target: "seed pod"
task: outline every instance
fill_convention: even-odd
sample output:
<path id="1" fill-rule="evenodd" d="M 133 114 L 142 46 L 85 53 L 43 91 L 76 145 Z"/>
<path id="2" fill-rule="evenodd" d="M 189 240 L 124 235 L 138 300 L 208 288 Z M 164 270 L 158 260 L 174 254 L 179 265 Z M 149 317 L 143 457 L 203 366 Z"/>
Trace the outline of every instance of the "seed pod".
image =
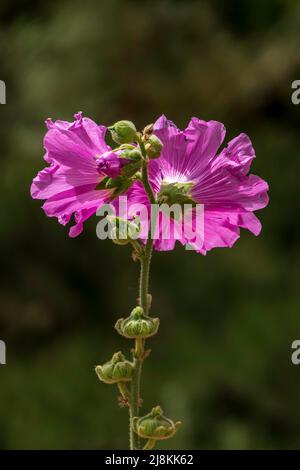
<path id="1" fill-rule="evenodd" d="M 113 355 L 111 360 L 100 366 L 100 365 L 96 366 L 95 370 L 98 377 L 101 381 L 108 384 L 112 384 L 120 382 L 126 382 L 131 381 L 133 367 L 131 363 L 125 359 L 124 355 L 120 352 L 118 352 Z"/>
<path id="2" fill-rule="evenodd" d="M 146 439 L 157 440 L 164 440 L 174 436 L 182 422 L 179 421 L 175 423 L 170 419 L 164 416 L 162 410 L 159 406 L 155 406 L 151 412 L 143 417 L 137 417 L 133 418 L 132 423 L 133 428 L 136 433 L 141 437 Z"/>
<path id="3" fill-rule="evenodd" d="M 116 322 L 115 327 L 120 335 L 124 336 L 131 339 L 138 338 L 142 339 L 150 337 L 156 334 L 158 330 L 160 321 L 159 318 L 153 318 L 146 315 L 141 307 L 135 307 L 127 318 L 123 319 L 123 317 Z"/>

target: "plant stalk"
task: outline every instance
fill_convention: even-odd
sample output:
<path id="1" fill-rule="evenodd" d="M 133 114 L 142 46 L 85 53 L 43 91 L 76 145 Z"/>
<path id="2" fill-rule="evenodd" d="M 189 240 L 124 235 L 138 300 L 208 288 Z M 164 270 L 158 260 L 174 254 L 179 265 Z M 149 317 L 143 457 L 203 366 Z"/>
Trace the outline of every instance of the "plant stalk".
<path id="1" fill-rule="evenodd" d="M 130 418 L 130 450 L 137 450 L 141 449 L 140 438 L 133 430 L 132 423 L 132 417 L 139 417 L 139 409 L 141 405 L 141 398 L 140 394 L 141 384 L 141 375 L 145 349 L 145 339 L 135 339 L 134 359 L 133 364 L 134 364 L 133 375 L 131 383 L 131 397 L 129 410 Z M 148 315 L 149 309 L 148 293 L 149 285 L 149 277 L 150 267 L 153 245 L 153 241 L 151 237 L 151 216 L 150 221 L 147 241 L 145 251 L 140 260 L 141 264 L 139 287 L 139 298 L 140 306 L 143 308 L 145 315 Z M 138 141 L 144 158 L 142 164 L 142 180 L 151 204 L 155 203 L 155 197 L 151 188 L 148 177 L 147 158 L 142 140 Z"/>

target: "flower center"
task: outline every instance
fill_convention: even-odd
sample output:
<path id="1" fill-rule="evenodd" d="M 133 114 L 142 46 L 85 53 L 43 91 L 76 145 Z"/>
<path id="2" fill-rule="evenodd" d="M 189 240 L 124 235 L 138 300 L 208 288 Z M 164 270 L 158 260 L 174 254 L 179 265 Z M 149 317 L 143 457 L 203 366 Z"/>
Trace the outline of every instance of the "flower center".
<path id="1" fill-rule="evenodd" d="M 190 204 L 195 205 L 196 203 L 192 197 L 190 192 L 195 183 L 191 182 L 183 182 L 185 183 L 174 182 L 170 183 L 165 181 L 162 181 L 160 189 L 158 193 L 158 204 L 166 204 L 170 206 L 174 204 L 178 204 L 182 206 L 185 204 Z"/>

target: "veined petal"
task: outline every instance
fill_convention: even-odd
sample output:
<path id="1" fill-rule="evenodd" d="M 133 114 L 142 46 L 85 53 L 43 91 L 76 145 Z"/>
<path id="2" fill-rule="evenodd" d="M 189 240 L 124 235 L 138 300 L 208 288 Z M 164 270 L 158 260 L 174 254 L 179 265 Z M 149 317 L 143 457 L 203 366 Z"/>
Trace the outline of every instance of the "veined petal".
<path id="1" fill-rule="evenodd" d="M 49 198 L 47 200 L 42 207 L 48 216 L 54 216 L 58 217 L 63 214 L 71 214 L 84 209 L 89 209 L 93 207 L 98 207 L 110 198 L 111 191 L 107 190 L 95 190 L 93 185 L 85 185 L 83 186 L 78 186 L 70 190 L 65 191 Z"/>
<path id="2" fill-rule="evenodd" d="M 226 130 L 223 124 L 217 121 L 205 121 L 193 117 L 184 132 L 188 142 L 185 158 L 186 162 L 186 170 L 192 178 L 197 177 L 211 162 L 214 158 L 225 137 Z"/>
<path id="3" fill-rule="evenodd" d="M 100 182 L 103 177 L 100 176 L 98 172 L 84 172 L 75 168 L 65 167 L 64 165 L 60 165 L 56 163 L 52 163 L 50 166 L 41 170 L 33 180 L 31 187 L 31 196 L 35 199 L 46 199 L 51 197 L 58 193 L 70 190 L 77 186 L 89 184 L 95 186 Z"/>

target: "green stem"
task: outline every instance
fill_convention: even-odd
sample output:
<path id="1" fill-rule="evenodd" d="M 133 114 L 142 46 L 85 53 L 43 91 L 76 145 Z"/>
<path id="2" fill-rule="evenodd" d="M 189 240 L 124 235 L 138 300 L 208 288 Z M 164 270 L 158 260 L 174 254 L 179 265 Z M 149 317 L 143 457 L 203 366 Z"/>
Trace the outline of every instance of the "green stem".
<path id="1" fill-rule="evenodd" d="M 130 449 L 135 450 L 140 449 L 140 440 L 138 435 L 133 431 L 131 423 L 133 417 L 139 416 L 139 410 L 141 401 L 140 392 L 141 375 L 143 362 L 144 360 L 145 340 L 139 339 L 135 339 L 134 364 L 133 375 L 131 383 L 131 392 L 130 415 Z M 140 279 L 139 292 L 140 304 L 146 314 L 148 314 L 148 297 L 149 275 L 150 265 L 152 250 L 152 239 L 149 237 L 146 245 L 145 254 L 141 260 L 141 266 Z"/>
<path id="2" fill-rule="evenodd" d="M 150 450 L 154 449 L 156 442 L 155 440 L 151 439 L 149 439 L 143 448 L 143 450 Z"/>
<path id="3" fill-rule="evenodd" d="M 124 382 L 118 382 L 118 384 L 117 385 L 121 395 L 125 400 L 129 400 L 130 396 L 130 394 L 126 385 Z"/>
<path id="4" fill-rule="evenodd" d="M 148 179 L 148 174 L 147 161 L 144 159 L 142 163 L 142 181 L 144 185 L 145 189 L 147 193 L 151 204 L 155 204 L 155 197 L 154 195 Z"/>
<path id="5" fill-rule="evenodd" d="M 148 168 L 147 166 L 148 162 L 148 158 L 146 152 L 144 143 L 141 137 L 140 139 L 139 137 L 138 141 L 142 155 L 143 155 L 142 168 L 142 181 L 145 189 L 149 198 L 149 200 L 151 204 L 155 204 L 156 202 L 148 177 Z"/>
<path id="6" fill-rule="evenodd" d="M 141 403 L 140 391 L 141 385 L 141 375 L 144 358 L 145 344 L 145 340 L 136 339 L 135 342 L 133 377 L 131 383 L 130 419 L 130 450 L 137 450 L 141 448 L 140 439 L 138 435 L 133 431 L 132 424 L 132 417 L 139 417 L 139 410 Z M 149 279 L 150 264 L 152 255 L 153 241 L 151 237 L 151 221 L 150 223 L 149 232 L 144 254 L 140 257 L 141 262 L 141 266 L 139 286 L 139 293 L 140 305 L 143 309 L 145 314 L 148 315 L 149 307 L 148 297 Z M 144 145 L 141 138 L 139 142 L 142 154 L 144 158 L 142 164 L 142 180 L 150 201 L 150 203 L 155 203 L 155 198 L 149 182 L 146 154 Z"/>

